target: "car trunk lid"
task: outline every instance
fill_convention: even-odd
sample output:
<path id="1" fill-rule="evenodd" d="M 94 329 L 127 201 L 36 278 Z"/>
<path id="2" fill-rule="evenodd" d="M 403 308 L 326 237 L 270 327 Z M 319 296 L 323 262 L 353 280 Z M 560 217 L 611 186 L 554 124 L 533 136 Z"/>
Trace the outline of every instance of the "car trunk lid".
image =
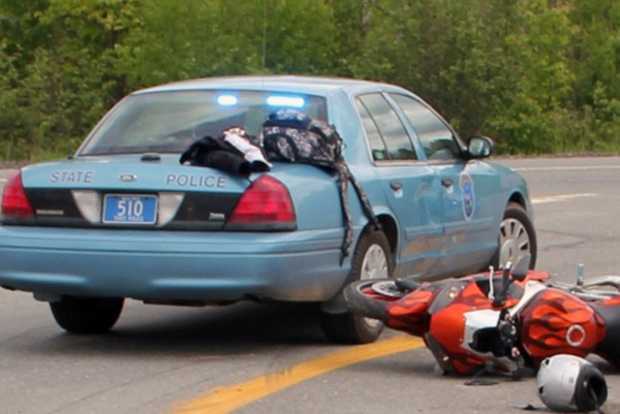
<path id="1" fill-rule="evenodd" d="M 123 227 L 193 229 L 222 229 L 242 194 L 251 183 L 249 179 L 230 175 L 215 169 L 182 165 L 178 164 L 178 155 L 145 156 L 137 155 L 116 155 L 112 157 L 85 157 L 59 162 L 44 163 L 24 168 L 22 172 L 22 183 L 36 215 L 27 224 L 90 227 Z M 123 216 L 126 210 L 133 210 L 132 214 Z"/>

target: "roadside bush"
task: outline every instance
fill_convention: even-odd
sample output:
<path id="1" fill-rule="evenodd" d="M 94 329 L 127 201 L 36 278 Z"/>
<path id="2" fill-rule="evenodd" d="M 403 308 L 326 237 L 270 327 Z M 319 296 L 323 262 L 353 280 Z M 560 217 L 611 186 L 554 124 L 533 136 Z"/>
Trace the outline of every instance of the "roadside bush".
<path id="1" fill-rule="evenodd" d="M 233 2 L 225 0 L 159 0 L 155 3 L 133 0 L 0 0 L 0 159 L 41 159 L 64 156 L 73 151 L 103 113 L 124 95 L 137 88 L 182 79 L 222 75 L 284 73 L 350 76 L 399 84 L 419 94 L 441 112 L 466 137 L 477 133 L 495 137 L 501 153 L 540 154 L 562 152 L 620 153 L 620 2 L 614 0 L 509 0 L 498 2 L 479 0 L 260 0 Z"/>

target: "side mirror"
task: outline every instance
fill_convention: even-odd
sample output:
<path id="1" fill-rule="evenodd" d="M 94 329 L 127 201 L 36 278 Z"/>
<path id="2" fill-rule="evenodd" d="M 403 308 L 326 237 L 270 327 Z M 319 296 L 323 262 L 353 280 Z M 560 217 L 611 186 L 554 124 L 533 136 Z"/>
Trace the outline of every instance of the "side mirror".
<path id="1" fill-rule="evenodd" d="M 475 136 L 470 138 L 468 142 L 468 151 L 470 158 L 475 159 L 487 158 L 487 157 L 491 156 L 494 151 L 495 147 L 493 140 L 487 137 L 481 136 Z"/>

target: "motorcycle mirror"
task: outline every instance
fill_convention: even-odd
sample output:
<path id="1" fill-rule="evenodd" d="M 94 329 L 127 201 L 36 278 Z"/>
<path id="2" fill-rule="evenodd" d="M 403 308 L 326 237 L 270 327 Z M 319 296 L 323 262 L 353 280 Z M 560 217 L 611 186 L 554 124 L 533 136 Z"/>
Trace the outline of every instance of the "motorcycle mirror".
<path id="1" fill-rule="evenodd" d="M 525 254 L 518 259 L 516 263 L 512 268 L 512 272 L 511 272 L 513 280 L 522 281 L 526 278 L 528 272 L 531 259 L 531 254 Z"/>

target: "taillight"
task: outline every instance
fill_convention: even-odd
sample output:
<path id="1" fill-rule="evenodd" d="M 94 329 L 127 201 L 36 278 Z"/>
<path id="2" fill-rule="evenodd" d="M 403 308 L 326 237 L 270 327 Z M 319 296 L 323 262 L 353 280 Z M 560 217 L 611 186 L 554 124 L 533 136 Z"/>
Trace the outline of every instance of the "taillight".
<path id="1" fill-rule="evenodd" d="M 2 215 L 7 218 L 28 218 L 34 215 L 33 209 L 24 190 L 20 172 L 19 172 L 9 180 L 4 189 L 2 200 Z"/>
<path id="2" fill-rule="evenodd" d="M 296 224 L 296 217 L 292 200 L 287 188 L 278 179 L 264 174 L 250 185 L 242 195 L 229 219 L 228 224 L 240 228 L 263 229 L 294 229 Z"/>

